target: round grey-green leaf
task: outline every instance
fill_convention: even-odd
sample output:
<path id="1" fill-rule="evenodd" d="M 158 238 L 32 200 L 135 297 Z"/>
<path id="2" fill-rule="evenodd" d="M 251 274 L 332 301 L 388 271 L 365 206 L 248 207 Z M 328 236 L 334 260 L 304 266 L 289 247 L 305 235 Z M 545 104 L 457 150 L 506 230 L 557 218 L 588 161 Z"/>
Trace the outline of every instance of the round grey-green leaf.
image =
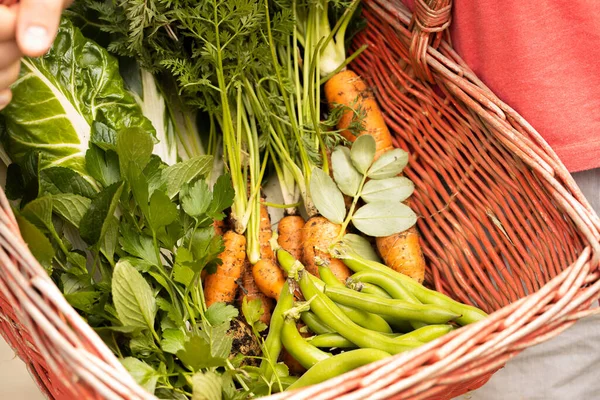
<path id="1" fill-rule="evenodd" d="M 358 209 L 351 219 L 355 227 L 364 234 L 375 237 L 384 237 L 407 230 L 416 223 L 417 217 L 413 210 L 407 206 L 399 202 L 373 202 L 365 205 Z"/>
<path id="2" fill-rule="evenodd" d="M 320 214 L 329 220 L 334 223 L 340 224 L 343 222 L 346 212 L 343 195 L 329 175 L 328 176 L 325 172 L 318 168 L 313 168 L 310 184 L 310 193 L 314 204 Z"/>
<path id="3" fill-rule="evenodd" d="M 373 162 L 376 151 L 376 144 L 375 139 L 370 135 L 366 134 L 358 137 L 351 147 L 351 155 L 352 163 L 361 174 L 365 174 Z"/>
<path id="4" fill-rule="evenodd" d="M 401 149 L 394 149 L 384 153 L 376 160 L 368 171 L 367 176 L 372 179 L 383 179 L 396 176 L 401 173 L 408 163 L 408 153 Z"/>
<path id="5" fill-rule="evenodd" d="M 414 191 L 414 183 L 406 177 L 394 177 L 378 180 L 371 180 L 366 183 L 361 192 L 361 196 L 364 201 L 368 203 L 379 201 L 397 201 L 401 202 L 407 199 Z"/>
<path id="6" fill-rule="evenodd" d="M 345 243 L 354 251 L 359 255 L 365 259 L 377 262 L 381 262 L 381 260 L 368 240 L 362 236 L 355 234 L 346 234 L 343 238 L 344 243 Z"/>
<path id="7" fill-rule="evenodd" d="M 355 196 L 359 188 L 362 178 L 362 176 L 352 164 L 350 151 L 347 147 L 339 146 L 333 151 L 331 158 L 334 178 L 340 190 L 347 196 Z"/>

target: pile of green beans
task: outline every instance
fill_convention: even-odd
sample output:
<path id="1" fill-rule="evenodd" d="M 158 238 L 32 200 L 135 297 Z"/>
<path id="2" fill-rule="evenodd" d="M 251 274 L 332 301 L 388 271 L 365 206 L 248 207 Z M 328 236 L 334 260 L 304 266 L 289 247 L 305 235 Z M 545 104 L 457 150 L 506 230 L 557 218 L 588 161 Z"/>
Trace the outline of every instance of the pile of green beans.
<path id="1" fill-rule="evenodd" d="M 382 264 L 361 258 L 346 247 L 338 247 L 331 252 L 356 273 L 344 283 L 340 282 L 326 265 L 319 265 L 319 278 L 307 272 L 295 258 L 283 249 L 277 250 L 279 264 L 298 285 L 310 309 L 293 307 L 293 294 L 287 281 L 273 315 L 270 329 L 265 345 L 271 360 L 276 359 L 283 347 L 308 371 L 285 390 L 316 384 L 361 366 L 401 352 L 413 349 L 444 335 L 459 326 L 476 322 L 486 317 L 485 313 L 477 308 L 460 303 L 442 294 L 426 288 L 414 280 L 395 271 Z M 302 337 L 296 325 L 298 316 L 314 336 L 307 338 Z M 267 372 L 263 361 L 263 374 Z"/>

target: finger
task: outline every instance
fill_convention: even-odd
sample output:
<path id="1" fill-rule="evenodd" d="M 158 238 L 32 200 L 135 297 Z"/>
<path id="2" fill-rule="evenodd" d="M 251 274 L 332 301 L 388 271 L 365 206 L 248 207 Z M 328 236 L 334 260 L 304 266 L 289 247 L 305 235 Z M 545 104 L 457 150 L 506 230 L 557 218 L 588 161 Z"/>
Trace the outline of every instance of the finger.
<path id="1" fill-rule="evenodd" d="M 13 41 L 7 41 L 5 42 L 0 42 L 0 54 L 2 55 L 0 58 L 0 70 L 7 66 L 12 64 L 21 58 L 22 54 L 19 49 L 17 44 Z"/>
<path id="2" fill-rule="evenodd" d="M 5 68 L 0 70 L 0 90 L 8 89 L 10 85 L 15 82 L 18 78 L 20 69 L 20 61 L 18 61 Z"/>
<path id="3" fill-rule="evenodd" d="M 12 7 L 0 6 L 0 42 L 11 40 L 15 38 L 16 29 L 16 25 L 17 7 Z"/>
<path id="4" fill-rule="evenodd" d="M 19 5 L 17 20 L 17 42 L 23 54 L 27 56 L 35 57 L 43 55 L 50 47 L 58 29 L 60 18 L 64 3 L 63 0 L 22 0 Z"/>
<path id="5" fill-rule="evenodd" d="M 10 102 L 12 98 L 12 93 L 9 89 L 5 89 L 5 90 L 0 91 L 0 110 L 4 109 Z"/>

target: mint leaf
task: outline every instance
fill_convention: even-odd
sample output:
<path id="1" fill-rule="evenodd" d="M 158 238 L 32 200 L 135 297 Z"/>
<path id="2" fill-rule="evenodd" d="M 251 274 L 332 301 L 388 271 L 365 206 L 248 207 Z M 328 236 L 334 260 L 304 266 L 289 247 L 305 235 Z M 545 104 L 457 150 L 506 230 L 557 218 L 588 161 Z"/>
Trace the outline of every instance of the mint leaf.
<path id="1" fill-rule="evenodd" d="M 92 312 L 95 305 L 98 300 L 101 296 L 101 293 L 96 291 L 80 291 L 73 293 L 64 295 L 66 299 L 72 307 L 84 312 Z"/>
<path id="2" fill-rule="evenodd" d="M 129 176 L 128 171 L 131 165 L 136 166 L 141 172 L 150 160 L 154 146 L 154 142 L 152 136 L 143 129 L 138 127 L 131 127 L 120 130 L 117 134 L 116 148 L 120 163 L 122 177 Z"/>
<path id="3" fill-rule="evenodd" d="M 208 322 L 213 326 L 220 325 L 229 322 L 238 316 L 239 312 L 237 308 L 231 305 L 220 302 L 217 303 L 214 303 L 209 307 L 205 313 L 205 317 Z"/>
<path id="4" fill-rule="evenodd" d="M 206 212 L 212 200 L 212 194 L 207 183 L 203 180 L 199 180 L 190 186 L 186 185 L 182 188 L 181 195 L 181 203 L 184 210 L 187 214 L 193 217 L 198 217 Z"/>
<path id="5" fill-rule="evenodd" d="M 116 183 L 102 190 L 92 201 L 89 208 L 81 220 L 80 225 L 80 232 L 82 239 L 91 245 L 98 243 L 102 238 L 106 232 L 110 223 L 110 219 L 113 215 L 119 200 L 123 187 L 123 183 Z"/>
<path id="6" fill-rule="evenodd" d="M 115 307 L 120 321 L 123 325 L 143 328 L 154 329 L 154 320 L 156 312 L 156 302 L 150 286 L 138 271 L 127 261 L 120 260 L 115 267 L 112 280 L 112 295 Z"/>
<path id="7" fill-rule="evenodd" d="M 95 145 L 104 150 L 116 150 L 117 132 L 103 123 L 102 122 L 94 121 L 91 127 L 91 136 L 90 141 Z"/>
<path id="8" fill-rule="evenodd" d="M 133 357 L 127 357 L 120 360 L 121 363 L 133 377 L 137 383 L 150 393 L 154 393 L 158 379 L 162 376 L 153 368 L 144 362 Z"/>
<path id="9" fill-rule="evenodd" d="M 91 184 L 80 175 L 72 169 L 63 167 L 51 167 L 40 170 L 39 177 L 39 185 L 40 195 L 49 194 L 71 193 L 85 197 L 90 198 L 94 197 L 97 192 Z"/>
<path id="10" fill-rule="evenodd" d="M 233 204 L 235 193 L 232 184 L 230 174 L 222 174 L 217 180 L 213 188 L 212 200 L 206 214 L 213 219 L 222 220 L 226 214 L 222 212 Z"/>
<path id="11" fill-rule="evenodd" d="M 77 228 L 79 228 L 80 222 L 87 210 L 91 204 L 91 200 L 89 198 L 74 194 L 66 193 L 52 196 L 53 212 L 70 223 Z"/>
<path id="12" fill-rule="evenodd" d="M 35 257 L 46 270 L 50 270 L 52 265 L 52 261 L 55 255 L 55 251 L 49 240 L 37 227 L 22 216 L 17 214 L 15 216 L 19 226 L 19 230 L 23 239 L 27 244 L 34 257 Z"/>
<path id="13" fill-rule="evenodd" d="M 115 216 L 110 216 L 107 221 L 105 233 L 100 248 L 105 257 L 109 260 L 114 260 L 114 254 L 116 250 L 118 242 L 119 221 Z"/>
<path id="14" fill-rule="evenodd" d="M 181 189 L 184 185 L 189 183 L 199 176 L 202 177 L 206 176 L 210 171 L 212 167 L 212 156 L 208 156 L 198 156 L 185 161 L 177 163 L 162 170 L 161 179 L 167 188 L 167 195 L 171 198 L 178 194 Z"/>
<path id="15" fill-rule="evenodd" d="M 115 183 L 121 179 L 119 161 L 117 154 L 113 151 L 104 151 L 92 144 L 85 154 L 86 164 L 86 168 L 89 174 L 103 186 L 105 187 Z"/>
<path id="16" fill-rule="evenodd" d="M 51 232 L 55 232 L 54 226 L 52 220 L 53 202 L 51 196 L 45 196 L 36 199 L 28 203 L 21 211 L 22 215 L 39 228 Z"/>
<path id="17" fill-rule="evenodd" d="M 160 191 L 155 191 L 151 196 L 148 214 L 148 222 L 153 232 L 157 231 L 161 228 L 172 223 L 178 216 L 177 207 L 166 194 Z"/>

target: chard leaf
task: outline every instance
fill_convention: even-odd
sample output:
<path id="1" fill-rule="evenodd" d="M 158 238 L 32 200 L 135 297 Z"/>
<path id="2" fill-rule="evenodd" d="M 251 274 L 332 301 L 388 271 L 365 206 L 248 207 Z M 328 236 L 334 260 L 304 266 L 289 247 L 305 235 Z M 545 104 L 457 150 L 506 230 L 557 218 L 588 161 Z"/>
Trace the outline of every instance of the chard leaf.
<path id="1" fill-rule="evenodd" d="M 117 154 L 113 151 L 103 151 L 95 145 L 91 145 L 87 151 L 85 156 L 87 169 L 90 175 L 103 186 L 106 187 L 117 182 L 121 179 L 119 161 Z"/>
<path id="2" fill-rule="evenodd" d="M 138 271 L 127 261 L 120 260 L 115 267 L 112 279 L 112 295 L 117 314 L 121 323 L 126 326 L 154 329 L 154 320 L 157 309 L 155 300 L 150 286 Z"/>
<path id="3" fill-rule="evenodd" d="M 12 163 L 7 167 L 6 178 L 6 182 L 4 190 L 6 195 L 9 200 L 15 200 L 19 199 L 23 197 L 25 193 L 25 182 L 21 168 L 17 163 Z"/>
<path id="4" fill-rule="evenodd" d="M 127 357 L 120 360 L 121 363 L 132 376 L 137 383 L 147 391 L 152 394 L 154 393 L 158 380 L 162 375 L 145 362 L 133 357 Z"/>
<path id="5" fill-rule="evenodd" d="M 352 222 L 357 229 L 369 236 L 380 237 L 387 236 L 404 231 L 411 227 L 416 223 L 417 217 L 413 210 L 407 206 L 399 202 L 391 202 L 375 202 L 369 203 L 359 208 L 352 217 Z"/>
<path id="6" fill-rule="evenodd" d="M 341 224 L 343 221 L 346 214 L 346 210 L 343 195 L 329 175 L 328 175 L 319 168 L 313 168 L 312 175 L 310 181 L 310 191 L 313 202 L 319 213 L 329 220 L 334 223 Z"/>
<path id="7" fill-rule="evenodd" d="M 205 177 L 210 171 L 212 167 L 212 156 L 197 156 L 186 161 L 175 164 L 165 168 L 162 170 L 161 181 L 167 186 L 167 195 L 171 198 L 178 194 L 184 184 L 188 184 L 196 178 L 199 177 Z"/>
<path id="8" fill-rule="evenodd" d="M 34 257 L 35 257 L 46 270 L 50 270 L 51 268 L 52 261 L 55 255 L 55 250 L 47 237 L 34 225 L 22 216 L 17 214 L 15 215 L 19 228 L 20 233 L 23 239 L 27 244 Z"/>
<path id="9" fill-rule="evenodd" d="M 160 191 L 155 191 L 151 197 L 148 213 L 148 222 L 154 233 L 161 228 L 171 224 L 178 216 L 177 206 L 172 202 L 166 194 Z"/>
<path id="10" fill-rule="evenodd" d="M 332 166 L 335 181 L 342 192 L 348 196 L 355 196 L 362 180 L 362 176 L 353 165 L 350 155 L 350 150 L 344 146 L 338 146 L 333 152 L 331 156 Z"/>
<path id="11" fill-rule="evenodd" d="M 368 203 L 380 201 L 397 201 L 402 202 L 412 195 L 414 188 L 414 183 L 406 177 L 393 177 L 379 180 L 370 180 L 365 184 L 361 193 L 361 198 Z"/>
<path id="12" fill-rule="evenodd" d="M 192 376 L 192 381 L 193 389 L 192 400 L 222 400 L 223 381 L 221 376 L 211 371 L 207 371 L 205 372 L 198 372 Z"/>
<path id="13" fill-rule="evenodd" d="M 73 194 L 66 193 L 62 194 L 53 195 L 52 197 L 53 212 L 73 225 L 77 228 L 79 228 L 80 222 L 90 206 L 91 202 L 89 198 Z"/>
<path id="14" fill-rule="evenodd" d="M 367 174 L 370 179 L 382 179 L 394 177 L 401 173 L 408 163 L 408 153 L 401 149 L 393 149 L 382 154 L 372 165 Z"/>
<path id="15" fill-rule="evenodd" d="M 89 198 L 94 197 L 97 193 L 97 191 L 91 184 L 75 171 L 71 169 L 63 167 L 50 167 L 40 171 L 39 175 L 40 195 L 47 194 L 45 193 L 52 194 L 70 193 Z"/>
<path id="16" fill-rule="evenodd" d="M 94 245 L 101 240 L 106 232 L 111 217 L 113 216 L 123 188 L 123 183 L 116 183 L 102 190 L 92 201 L 87 211 L 80 222 L 80 232 L 82 239 L 86 241 L 89 245 Z"/>
<path id="17" fill-rule="evenodd" d="M 366 134 L 358 137 L 352 145 L 351 152 L 351 159 L 353 164 L 361 174 L 365 174 L 373 162 L 376 151 L 376 144 L 375 139 L 370 135 Z"/>
<path id="18" fill-rule="evenodd" d="M 35 148 L 43 154 L 41 169 L 52 166 L 61 166 L 73 169 L 91 181 L 85 168 L 85 154 L 89 145 L 92 122 L 98 121 L 115 130 L 130 126 L 140 127 L 149 132 L 154 132 L 150 122 L 142 115 L 141 110 L 131 95 L 124 89 L 117 62 L 105 49 L 85 37 L 67 19 L 63 19 L 53 45 L 42 58 L 23 58 L 20 76 L 13 86 L 13 100 L 4 111 L 11 159 L 21 164 L 26 154 Z"/>

